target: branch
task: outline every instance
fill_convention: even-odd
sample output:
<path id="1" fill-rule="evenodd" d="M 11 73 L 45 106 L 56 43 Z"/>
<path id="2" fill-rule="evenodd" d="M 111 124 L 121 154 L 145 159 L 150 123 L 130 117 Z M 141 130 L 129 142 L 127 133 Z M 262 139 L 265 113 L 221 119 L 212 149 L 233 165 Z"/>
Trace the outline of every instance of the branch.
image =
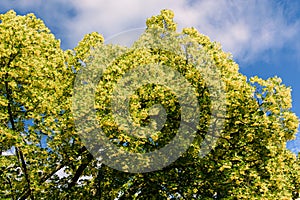
<path id="1" fill-rule="evenodd" d="M 13 100 L 11 96 L 11 92 L 9 88 L 8 81 L 8 72 L 6 72 L 5 77 L 5 86 L 6 96 L 8 100 L 8 109 L 9 119 L 13 131 L 16 131 L 16 129 L 13 116 L 12 109 Z M 20 165 L 25 176 L 25 180 L 26 180 L 31 198 L 32 199 L 34 199 L 33 195 L 31 193 L 31 188 L 30 181 L 26 164 L 23 153 L 22 152 L 18 147 L 15 147 L 16 151 L 16 153 L 19 163 L 21 160 L 21 164 Z M 10 64 L 18 54 L 16 54 L 9 60 L 8 65 L 10 65 Z"/>
<path id="2" fill-rule="evenodd" d="M 67 163 L 63 163 L 59 165 L 58 165 L 52 172 L 48 174 L 43 176 L 39 182 L 41 184 L 42 184 L 50 178 L 58 171 L 67 165 Z M 21 194 L 22 199 L 24 199 L 25 200 L 30 194 L 29 190 L 25 190 L 27 191 L 24 191 L 22 195 Z M 85 152 L 86 151 L 87 151 L 86 147 L 85 146 L 81 148 L 79 152 L 79 154 L 81 154 Z"/>
<path id="3" fill-rule="evenodd" d="M 78 180 L 82 174 L 85 169 L 89 164 L 93 158 L 92 154 L 90 153 L 88 153 L 87 157 L 83 160 L 81 165 L 80 165 L 76 171 L 74 176 L 71 180 L 71 181 L 68 186 L 68 189 L 70 189 L 74 186 L 75 186 Z"/>

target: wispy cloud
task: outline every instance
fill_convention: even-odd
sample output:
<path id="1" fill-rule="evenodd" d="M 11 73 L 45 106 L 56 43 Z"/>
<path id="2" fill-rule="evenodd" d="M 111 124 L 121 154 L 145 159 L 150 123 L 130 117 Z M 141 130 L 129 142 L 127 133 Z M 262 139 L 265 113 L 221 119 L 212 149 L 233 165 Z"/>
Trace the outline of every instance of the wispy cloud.
<path id="1" fill-rule="evenodd" d="M 153 15 L 157 15 L 161 9 L 168 8 L 174 10 L 175 14 L 175 18 L 180 28 L 188 26 L 193 26 L 209 36 L 214 40 L 218 41 L 223 45 L 224 49 L 233 53 L 236 58 L 247 61 L 254 58 L 267 49 L 272 49 L 281 48 L 288 44 L 291 44 L 298 37 L 297 33 L 300 31 L 299 22 L 290 23 L 285 11 L 286 7 L 274 1 L 232 1 L 228 0 L 212 1 L 195 1 L 192 3 L 186 0 L 172 1 L 171 0 L 163 1 L 155 0 L 151 1 L 129 0 L 117 1 L 95 0 L 87 0 L 83 3 L 82 1 L 76 0 L 71 3 L 77 12 L 77 16 L 68 22 L 67 29 L 69 33 L 69 39 L 74 43 L 80 39 L 85 33 L 93 31 L 98 31 L 108 37 L 119 32 L 132 28 L 143 27 L 145 24 L 145 19 Z"/>
<path id="2" fill-rule="evenodd" d="M 256 57 L 268 49 L 279 49 L 289 45 L 293 44 L 296 53 L 300 52 L 300 43 L 297 39 L 300 31 L 300 23 L 296 20 L 292 20 L 296 12 L 295 6 L 287 4 L 280 0 L 272 1 L 263 0 L 245 1 L 222 0 L 216 1 L 196 0 L 198 1 L 184 0 L 175 1 L 169 0 L 162 1 L 158 0 L 147 1 L 133 0 L 112 1 L 106 0 L 65 0 L 39 1 L 27 0 L 13 1 L 5 0 L 0 2 L 0 6 L 2 10 L 9 7 L 20 10 L 32 11 L 45 20 L 47 25 L 54 30 L 58 37 L 62 38 L 64 46 L 70 48 L 74 47 L 77 43 L 85 34 L 96 30 L 107 38 L 120 32 L 135 28 L 144 27 L 146 18 L 159 14 L 160 10 L 165 8 L 172 9 L 175 13 L 175 19 L 178 23 L 179 28 L 193 26 L 203 33 L 220 42 L 226 51 L 232 52 L 234 56 L 240 60 L 248 61 Z"/>

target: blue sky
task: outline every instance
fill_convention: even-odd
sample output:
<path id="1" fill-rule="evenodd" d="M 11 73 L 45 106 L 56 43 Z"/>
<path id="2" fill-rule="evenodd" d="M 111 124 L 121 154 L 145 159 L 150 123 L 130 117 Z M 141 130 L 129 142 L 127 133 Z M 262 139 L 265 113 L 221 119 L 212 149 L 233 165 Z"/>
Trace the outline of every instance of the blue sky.
<path id="1" fill-rule="evenodd" d="M 284 84 L 292 87 L 293 106 L 292 110 L 300 117 L 300 65 L 300 1 L 290 0 L 247 0 L 220 0 L 216 1 L 204 0 L 167 0 L 163 1 L 159 0 L 146 1 L 136 0 L 86 0 L 82 1 L 78 0 L 0 0 L 0 13 L 4 13 L 13 8 L 19 14 L 25 14 L 32 12 L 42 19 L 57 37 L 61 40 L 63 49 L 73 48 L 84 35 L 96 30 L 107 38 L 120 32 L 135 28 L 145 27 L 145 19 L 151 16 L 159 14 L 160 10 L 165 8 L 172 9 L 175 13 L 175 18 L 179 28 L 194 26 L 202 33 L 207 34 L 211 39 L 221 43 L 224 50 L 232 53 L 235 60 L 240 66 L 240 72 L 249 77 L 257 75 L 263 78 L 271 77 L 276 75 L 282 78 Z M 288 147 L 295 151 L 300 150 L 300 133 L 296 140 L 288 143 Z"/>

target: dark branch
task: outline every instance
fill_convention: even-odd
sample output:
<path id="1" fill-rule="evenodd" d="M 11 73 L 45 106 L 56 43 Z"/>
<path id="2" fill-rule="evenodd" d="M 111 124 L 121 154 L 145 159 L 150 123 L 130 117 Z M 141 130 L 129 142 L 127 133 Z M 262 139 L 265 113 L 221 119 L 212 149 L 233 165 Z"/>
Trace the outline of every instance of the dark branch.
<path id="1" fill-rule="evenodd" d="M 92 160 L 93 158 L 92 154 L 88 153 L 87 157 L 82 161 L 82 163 L 77 169 L 74 176 L 71 180 L 71 181 L 68 186 L 68 189 L 70 189 L 75 186 L 78 180 L 82 174 L 83 172 Z"/>
<path id="2" fill-rule="evenodd" d="M 8 109 L 9 119 L 13 131 L 16 131 L 13 114 L 12 110 L 13 100 L 11 96 L 11 90 L 9 89 L 8 80 L 9 75 L 8 72 L 6 72 L 5 77 L 5 86 L 6 96 L 8 100 Z M 33 195 L 31 193 L 31 188 L 29 176 L 26 164 L 23 153 L 22 152 L 19 147 L 15 147 L 16 151 L 16 154 L 19 162 L 21 162 L 20 165 L 25 176 L 25 178 L 27 183 L 28 189 L 31 199 L 34 199 Z M 13 60 L 15 59 L 18 54 L 17 52 L 16 54 L 11 57 L 7 65 L 9 67 Z"/>

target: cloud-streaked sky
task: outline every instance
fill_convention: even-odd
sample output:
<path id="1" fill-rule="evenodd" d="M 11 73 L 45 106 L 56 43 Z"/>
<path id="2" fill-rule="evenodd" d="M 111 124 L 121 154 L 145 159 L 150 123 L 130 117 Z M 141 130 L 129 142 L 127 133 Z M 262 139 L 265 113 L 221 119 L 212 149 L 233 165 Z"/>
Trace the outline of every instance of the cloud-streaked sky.
<path id="1" fill-rule="evenodd" d="M 207 34 L 211 39 L 221 43 L 224 50 L 232 53 L 235 60 L 240 66 L 240 72 L 249 77 L 257 75 L 263 78 L 271 77 L 276 75 L 282 78 L 284 84 L 292 87 L 293 103 L 293 110 L 300 117 L 300 71 L 300 1 L 290 0 L 220 0 L 216 1 L 206 0 L 179 0 L 175 1 L 169 0 L 162 1 L 158 0 L 145 1 L 137 0 L 48 0 L 0 0 L 0 13 L 4 13 L 13 8 L 19 14 L 35 13 L 39 18 L 43 19 L 46 24 L 61 41 L 64 49 L 75 47 L 84 34 L 96 31 L 102 34 L 107 38 L 126 30 L 145 27 L 145 20 L 149 17 L 159 14 L 161 10 L 166 8 L 174 11 L 178 28 L 194 26 L 202 33 Z M 291 142 L 287 145 L 294 150 L 298 143 L 300 148 L 300 134 L 298 140 Z"/>

